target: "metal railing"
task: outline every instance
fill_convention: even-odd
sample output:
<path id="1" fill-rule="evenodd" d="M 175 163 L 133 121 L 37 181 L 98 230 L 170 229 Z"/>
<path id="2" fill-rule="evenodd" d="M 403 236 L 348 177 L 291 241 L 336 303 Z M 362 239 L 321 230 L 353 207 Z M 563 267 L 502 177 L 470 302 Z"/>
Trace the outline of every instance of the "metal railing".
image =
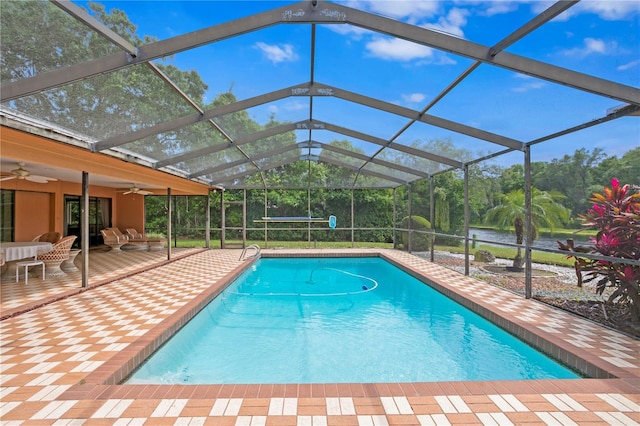
<path id="1" fill-rule="evenodd" d="M 252 249 L 256 251 L 252 256 L 248 257 L 249 259 L 257 257 L 260 255 L 260 246 L 256 244 L 251 244 L 243 249 L 240 255 L 239 260 L 244 260 L 247 250 Z"/>

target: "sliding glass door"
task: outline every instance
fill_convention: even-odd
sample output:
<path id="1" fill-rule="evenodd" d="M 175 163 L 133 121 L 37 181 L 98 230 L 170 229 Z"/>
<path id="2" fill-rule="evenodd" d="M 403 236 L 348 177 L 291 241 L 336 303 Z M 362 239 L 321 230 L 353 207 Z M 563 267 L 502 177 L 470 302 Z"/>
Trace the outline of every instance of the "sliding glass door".
<path id="1" fill-rule="evenodd" d="M 103 241 L 100 230 L 111 226 L 111 199 L 107 198 L 89 197 L 89 243 L 90 247 L 102 245 Z M 80 248 L 82 238 L 80 221 L 81 223 L 81 196 L 65 195 L 65 235 L 75 235 L 79 238 L 75 239 L 74 247 Z"/>

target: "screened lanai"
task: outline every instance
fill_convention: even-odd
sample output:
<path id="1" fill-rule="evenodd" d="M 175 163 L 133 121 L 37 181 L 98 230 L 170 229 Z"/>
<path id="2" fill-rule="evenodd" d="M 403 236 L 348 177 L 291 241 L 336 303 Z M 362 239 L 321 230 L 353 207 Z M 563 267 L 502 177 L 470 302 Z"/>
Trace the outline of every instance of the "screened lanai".
<path id="1" fill-rule="evenodd" d="M 523 164 L 529 197 L 531 159 L 551 159 L 559 147 L 580 147 L 588 140 L 605 149 L 639 145 L 638 14 L 627 10 L 631 2 L 612 3 L 568 1 L 528 4 L 517 2 L 488 2 L 482 10 L 471 11 L 471 5 L 442 2 L 150 2 L 97 3 L 57 1 L 4 2 L 1 6 L 2 34 L 1 126 L 53 130 L 69 143 L 88 152 L 111 156 L 215 189 L 236 190 L 313 189 L 410 189 L 412 184 L 457 169 L 468 184 L 468 167 L 492 161 Z M 3 171 L 9 171 L 15 159 L 3 157 Z"/>

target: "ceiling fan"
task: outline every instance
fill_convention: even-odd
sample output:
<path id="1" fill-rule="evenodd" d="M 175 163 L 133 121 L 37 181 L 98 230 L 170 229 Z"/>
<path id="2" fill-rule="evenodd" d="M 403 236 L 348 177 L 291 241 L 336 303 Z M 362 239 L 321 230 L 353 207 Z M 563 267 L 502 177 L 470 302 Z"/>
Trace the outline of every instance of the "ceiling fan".
<path id="1" fill-rule="evenodd" d="M 128 190 L 124 191 L 117 191 L 119 192 L 123 192 L 123 195 L 132 194 L 146 195 L 150 195 L 154 193 L 153 192 L 147 191 L 140 188 L 134 183 Z"/>
<path id="2" fill-rule="evenodd" d="M 20 166 L 16 169 L 12 170 L 10 175 L 0 178 L 0 181 L 4 181 L 14 179 L 21 179 L 39 183 L 47 183 L 50 181 L 57 181 L 58 179 L 50 177 L 36 175 L 32 175 L 29 171 L 24 168 L 26 164 L 23 162 L 18 162 L 17 165 Z"/>

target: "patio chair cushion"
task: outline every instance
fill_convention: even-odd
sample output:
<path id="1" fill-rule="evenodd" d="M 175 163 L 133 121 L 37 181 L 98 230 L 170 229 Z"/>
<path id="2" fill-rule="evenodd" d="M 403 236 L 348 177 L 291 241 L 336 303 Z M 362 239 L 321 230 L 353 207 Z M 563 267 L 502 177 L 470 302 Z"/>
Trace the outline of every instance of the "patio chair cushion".
<path id="1" fill-rule="evenodd" d="M 107 228 L 101 231 L 106 244 L 126 244 L 129 240 L 129 236 L 125 235 L 116 227 L 110 227 L 112 228 Z"/>
<path id="2" fill-rule="evenodd" d="M 146 242 L 147 238 L 142 234 L 138 232 L 135 228 L 127 228 L 126 231 L 130 242 Z"/>

